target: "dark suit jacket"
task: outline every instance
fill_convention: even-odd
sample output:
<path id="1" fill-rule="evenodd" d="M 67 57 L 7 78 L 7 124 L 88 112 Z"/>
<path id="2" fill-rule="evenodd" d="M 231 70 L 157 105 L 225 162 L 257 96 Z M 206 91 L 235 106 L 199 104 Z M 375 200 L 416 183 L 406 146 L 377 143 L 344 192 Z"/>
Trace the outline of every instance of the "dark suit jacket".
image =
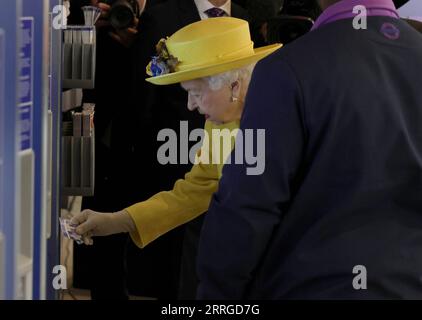
<path id="1" fill-rule="evenodd" d="M 247 176 L 243 165 L 225 165 L 218 192 L 213 199 L 202 230 L 199 256 L 200 298 L 313 299 L 422 298 L 422 96 L 421 92 L 422 36 L 403 21 L 387 17 L 368 17 L 368 30 L 354 30 L 350 19 L 329 23 L 295 41 L 258 64 L 251 83 L 240 128 L 264 128 L 266 132 L 266 165 L 264 175 Z M 352 273 L 359 264 L 367 268 L 367 290 L 355 290 L 354 279 L 361 283 L 363 272 Z M 391 24 L 400 31 L 399 39 L 393 40 L 397 34 Z"/>

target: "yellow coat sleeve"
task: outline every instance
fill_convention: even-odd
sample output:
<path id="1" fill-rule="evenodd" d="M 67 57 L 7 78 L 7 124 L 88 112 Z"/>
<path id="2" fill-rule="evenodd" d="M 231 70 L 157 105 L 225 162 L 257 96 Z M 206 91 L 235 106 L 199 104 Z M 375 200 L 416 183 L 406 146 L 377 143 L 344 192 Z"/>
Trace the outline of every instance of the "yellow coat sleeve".
<path id="1" fill-rule="evenodd" d="M 171 191 L 160 192 L 147 200 L 136 204 L 126 209 L 134 221 L 138 232 L 131 233 L 131 237 L 138 247 L 142 248 L 162 235 L 171 230 L 197 217 L 208 209 L 213 193 L 217 191 L 219 175 L 217 166 L 210 161 L 196 162 L 190 172 L 186 174 L 184 179 L 178 180 Z M 212 160 L 210 144 L 212 145 L 211 141 L 204 143 L 197 154 L 197 158 Z M 205 129 L 209 131 L 209 125 L 206 124 Z"/>

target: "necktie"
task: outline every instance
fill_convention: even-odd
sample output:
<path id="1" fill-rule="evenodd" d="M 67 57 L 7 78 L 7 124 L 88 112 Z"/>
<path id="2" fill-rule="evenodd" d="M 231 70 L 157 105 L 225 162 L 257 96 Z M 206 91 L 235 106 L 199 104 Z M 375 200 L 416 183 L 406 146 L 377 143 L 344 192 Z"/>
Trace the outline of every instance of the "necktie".
<path id="1" fill-rule="evenodd" d="M 207 14 L 209 18 L 216 17 L 220 17 L 228 15 L 226 13 L 223 9 L 222 9 L 216 7 L 209 9 L 203 12 Z"/>

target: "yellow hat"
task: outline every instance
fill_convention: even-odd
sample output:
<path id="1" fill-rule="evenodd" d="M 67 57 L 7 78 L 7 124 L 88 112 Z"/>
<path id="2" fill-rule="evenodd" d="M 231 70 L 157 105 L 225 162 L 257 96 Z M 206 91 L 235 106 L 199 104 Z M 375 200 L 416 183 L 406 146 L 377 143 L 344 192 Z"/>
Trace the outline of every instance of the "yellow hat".
<path id="1" fill-rule="evenodd" d="M 240 19 L 229 17 L 220 17 L 212 18 L 193 23 L 181 29 L 165 40 L 161 40 L 157 46 L 158 56 L 153 58 L 147 69 L 147 73 L 152 76 L 145 80 L 158 85 L 166 85 L 214 75 L 251 64 L 260 60 L 282 46 L 280 43 L 255 49 L 251 40 L 248 22 Z"/>

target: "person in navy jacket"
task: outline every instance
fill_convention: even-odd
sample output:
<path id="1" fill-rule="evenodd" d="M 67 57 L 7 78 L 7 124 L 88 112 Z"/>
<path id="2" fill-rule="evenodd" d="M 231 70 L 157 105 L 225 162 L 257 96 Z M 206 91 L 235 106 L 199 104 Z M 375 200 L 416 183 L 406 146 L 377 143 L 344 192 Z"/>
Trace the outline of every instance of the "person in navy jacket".
<path id="1" fill-rule="evenodd" d="M 198 261 L 199 280 L 198 299 L 392 299 L 399 298 L 422 299 L 422 92 L 421 81 L 422 59 L 422 35 L 400 19 L 392 0 L 319 0 L 323 11 L 311 32 L 259 62 L 254 72 L 241 122 L 241 129 L 265 129 L 265 171 L 260 175 L 247 175 L 247 164 L 225 164 L 218 191 L 214 196 L 202 230 Z M 364 4 L 368 13 L 366 29 L 355 29 L 353 7 Z"/>

